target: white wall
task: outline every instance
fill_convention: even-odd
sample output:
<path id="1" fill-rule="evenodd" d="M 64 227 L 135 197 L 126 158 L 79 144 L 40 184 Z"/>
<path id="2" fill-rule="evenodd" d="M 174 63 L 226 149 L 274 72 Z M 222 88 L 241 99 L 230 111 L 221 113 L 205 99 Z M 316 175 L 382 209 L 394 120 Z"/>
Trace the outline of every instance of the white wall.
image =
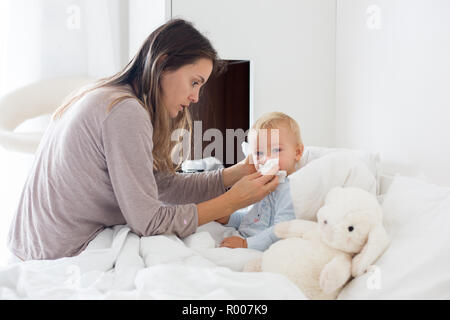
<path id="1" fill-rule="evenodd" d="M 361 148 L 372 151 L 380 151 L 387 172 L 411 175 L 422 175 L 432 182 L 443 185 L 450 185 L 450 107 L 450 0 L 386 0 L 382 1 L 352 0 L 337 0 L 336 97 L 336 145 L 340 147 Z M 378 5 L 381 29 L 377 29 L 377 8 L 373 7 L 366 12 L 369 5 Z"/>
<path id="2" fill-rule="evenodd" d="M 133 58 L 146 38 L 158 27 L 170 19 L 170 0 L 128 0 L 129 2 L 129 59 Z"/>
<path id="3" fill-rule="evenodd" d="M 335 106 L 335 0 L 226 0 L 172 0 L 172 17 L 181 17 L 193 22 L 195 26 L 207 36 L 223 59 L 251 59 L 253 75 L 253 92 L 251 121 L 266 112 L 278 110 L 293 116 L 300 124 L 305 144 L 331 146 L 334 142 Z"/>

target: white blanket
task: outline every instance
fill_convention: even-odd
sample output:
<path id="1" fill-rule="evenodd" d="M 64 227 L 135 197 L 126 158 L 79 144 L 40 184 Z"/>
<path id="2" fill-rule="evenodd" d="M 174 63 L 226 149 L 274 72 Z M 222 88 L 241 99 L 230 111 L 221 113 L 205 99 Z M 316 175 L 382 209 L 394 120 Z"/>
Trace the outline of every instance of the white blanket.
<path id="1" fill-rule="evenodd" d="M 252 273 L 240 272 L 247 261 L 259 256 L 260 252 L 248 249 L 216 248 L 218 242 L 225 236 L 235 234 L 235 229 L 224 227 L 214 221 L 198 228 L 196 233 L 182 240 L 172 235 L 162 235 L 138 238 L 127 226 L 118 226 L 106 229 L 98 235 L 79 256 L 54 260 L 29 261 L 12 264 L 0 270 L 0 299 L 306 299 L 301 291 L 284 276 L 270 273 Z"/>

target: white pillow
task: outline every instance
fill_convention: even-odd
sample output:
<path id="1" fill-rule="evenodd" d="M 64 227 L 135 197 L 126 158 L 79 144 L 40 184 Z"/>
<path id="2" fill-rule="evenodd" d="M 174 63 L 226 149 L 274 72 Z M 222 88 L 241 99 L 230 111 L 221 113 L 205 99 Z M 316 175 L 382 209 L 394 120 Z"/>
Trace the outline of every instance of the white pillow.
<path id="1" fill-rule="evenodd" d="M 314 160 L 334 152 L 345 152 L 355 156 L 361 160 L 367 165 L 368 169 L 372 172 L 376 179 L 377 185 L 377 194 L 380 194 L 379 190 L 381 173 L 381 162 L 379 153 L 371 153 L 367 151 L 357 149 L 337 148 L 332 148 L 312 146 L 305 146 L 304 152 L 300 161 L 300 167 L 302 167 Z"/>
<path id="2" fill-rule="evenodd" d="M 339 148 L 335 148 L 312 146 L 305 146 L 305 148 L 298 167 L 303 167 L 308 164 L 312 161 L 329 154 L 336 152 L 345 152 L 351 155 L 355 156 L 361 160 L 366 164 L 368 168 L 373 174 L 376 179 L 377 191 L 377 195 L 381 193 L 379 189 L 380 185 L 381 169 L 381 162 L 379 153 L 371 153 L 367 151 L 357 149 Z M 249 153 L 249 147 L 248 143 L 244 141 L 241 145 L 242 151 L 246 158 Z"/>
<path id="3" fill-rule="evenodd" d="M 334 187 L 358 187 L 368 191 L 375 195 L 376 191 L 376 181 L 374 176 L 365 163 L 351 153 L 343 151 L 341 152 L 334 152 L 321 157 L 302 167 L 288 177 L 290 188 L 290 192 L 295 213 L 297 218 L 300 219 L 316 221 L 316 214 L 320 207 L 322 207 L 327 193 Z"/>
<path id="4" fill-rule="evenodd" d="M 415 178 L 401 177 L 395 177 L 383 200 L 384 223 L 386 230 L 392 239 L 390 245 L 384 254 L 376 261 L 375 265 L 369 272 L 358 278 L 352 280 L 343 290 L 338 299 L 450 299 L 450 188 L 440 187 Z"/>

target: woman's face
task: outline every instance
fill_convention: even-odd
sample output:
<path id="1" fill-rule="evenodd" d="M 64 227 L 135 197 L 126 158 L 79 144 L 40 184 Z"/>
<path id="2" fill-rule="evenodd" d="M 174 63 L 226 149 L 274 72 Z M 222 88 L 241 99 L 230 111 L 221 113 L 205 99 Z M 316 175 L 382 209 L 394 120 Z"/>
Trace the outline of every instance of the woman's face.
<path id="1" fill-rule="evenodd" d="M 161 82 L 162 90 L 162 103 L 168 111 L 171 118 L 177 117 L 178 113 L 189 106 L 192 103 L 198 102 L 200 89 L 207 81 L 212 71 L 213 65 L 212 60 L 205 58 L 200 58 L 192 64 L 185 65 L 174 71 L 165 71 L 162 76 Z"/>

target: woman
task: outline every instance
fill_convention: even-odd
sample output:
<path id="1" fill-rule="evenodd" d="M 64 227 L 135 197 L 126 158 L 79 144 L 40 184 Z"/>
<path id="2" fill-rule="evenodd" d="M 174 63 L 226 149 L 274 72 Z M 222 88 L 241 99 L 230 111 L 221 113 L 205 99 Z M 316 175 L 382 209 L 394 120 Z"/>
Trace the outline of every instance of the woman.
<path id="1" fill-rule="evenodd" d="M 171 154 L 177 142 L 170 139 L 173 131 L 182 128 L 191 129 L 188 105 L 198 101 L 199 92 L 212 73 L 220 69 L 218 58 L 209 41 L 188 22 L 179 19 L 169 21 L 150 34 L 136 55 L 124 69 L 115 75 L 79 92 L 56 110 L 38 148 L 35 161 L 22 193 L 19 205 L 9 233 L 9 247 L 13 254 L 23 260 L 34 259 L 53 259 L 78 255 L 97 234 L 107 227 L 126 223 L 133 232 L 141 236 L 171 233 L 183 238 L 193 233 L 199 225 L 226 217 L 235 211 L 260 200 L 277 187 L 278 181 L 273 175 L 260 175 L 248 161 L 217 171 L 195 174 L 176 174 L 177 167 L 172 162 Z"/>

